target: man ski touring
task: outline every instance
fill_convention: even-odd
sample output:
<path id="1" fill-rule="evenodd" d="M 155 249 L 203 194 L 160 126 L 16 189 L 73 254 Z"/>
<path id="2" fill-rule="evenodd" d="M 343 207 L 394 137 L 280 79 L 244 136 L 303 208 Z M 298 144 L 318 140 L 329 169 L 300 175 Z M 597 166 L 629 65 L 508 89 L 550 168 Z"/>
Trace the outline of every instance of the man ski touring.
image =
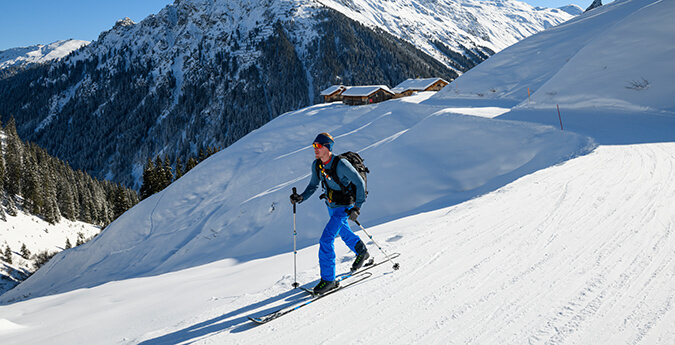
<path id="1" fill-rule="evenodd" d="M 356 258 L 352 266 L 352 270 L 358 270 L 370 256 L 364 243 L 350 228 L 348 220 L 356 221 L 366 197 L 365 184 L 363 179 L 347 159 L 341 159 L 332 153 L 334 138 L 328 133 L 320 133 L 313 142 L 315 158 L 311 168 L 312 174 L 309 184 L 301 194 L 293 193 L 290 197 L 292 203 L 301 203 L 311 197 L 321 183 L 325 193 L 321 195 L 320 199 L 325 199 L 330 218 L 324 229 L 320 238 L 319 257 L 321 280 L 314 288 L 314 294 L 322 294 L 339 286 L 336 281 L 336 257 L 334 245 L 335 237 L 339 234 L 346 245 L 356 254 Z"/>

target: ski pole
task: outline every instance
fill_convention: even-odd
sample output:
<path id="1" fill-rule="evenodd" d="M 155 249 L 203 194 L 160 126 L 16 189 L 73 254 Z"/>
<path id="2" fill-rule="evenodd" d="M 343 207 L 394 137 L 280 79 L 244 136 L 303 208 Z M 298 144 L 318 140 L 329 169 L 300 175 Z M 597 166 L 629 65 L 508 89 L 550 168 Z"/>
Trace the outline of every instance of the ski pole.
<path id="1" fill-rule="evenodd" d="M 294 252 L 294 283 L 292 284 L 293 288 L 297 288 L 301 285 L 297 282 L 297 253 L 296 238 L 297 234 L 296 227 L 296 204 L 294 201 L 293 206 L 293 230 Z M 293 194 L 297 194 L 296 186 L 292 188 Z"/>
<path id="2" fill-rule="evenodd" d="M 392 259 L 389 256 L 373 238 L 360 223 L 358 220 L 353 220 L 378 248 L 385 256 L 388 262 Z M 398 270 L 400 268 L 399 263 L 394 263 L 393 268 L 394 270 Z"/>

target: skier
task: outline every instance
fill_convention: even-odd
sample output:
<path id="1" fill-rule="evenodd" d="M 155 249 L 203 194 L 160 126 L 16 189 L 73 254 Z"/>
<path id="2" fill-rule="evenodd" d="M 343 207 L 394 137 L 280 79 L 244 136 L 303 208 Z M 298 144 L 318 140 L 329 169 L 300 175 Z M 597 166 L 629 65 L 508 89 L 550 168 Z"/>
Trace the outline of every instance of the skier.
<path id="1" fill-rule="evenodd" d="M 335 140 L 329 133 L 320 133 L 314 141 L 313 146 L 316 160 L 312 163 L 312 175 L 308 185 L 302 194 L 293 193 L 290 197 L 292 203 L 300 203 L 312 196 L 321 182 L 325 192 L 319 199 L 325 198 L 328 211 L 330 218 L 324 229 L 320 239 L 319 256 L 319 262 L 321 274 L 321 280 L 314 288 L 314 294 L 322 294 L 330 290 L 337 288 L 335 263 L 336 257 L 334 246 L 335 237 L 339 234 L 346 245 L 356 254 L 356 258 L 352 266 L 352 270 L 358 270 L 370 256 L 364 243 L 350 228 L 348 220 L 356 221 L 360 213 L 360 209 L 365 201 L 365 182 L 347 159 L 340 159 L 331 152 Z M 346 190 L 342 190 L 342 186 L 347 186 Z M 337 178 L 341 183 L 335 182 Z"/>

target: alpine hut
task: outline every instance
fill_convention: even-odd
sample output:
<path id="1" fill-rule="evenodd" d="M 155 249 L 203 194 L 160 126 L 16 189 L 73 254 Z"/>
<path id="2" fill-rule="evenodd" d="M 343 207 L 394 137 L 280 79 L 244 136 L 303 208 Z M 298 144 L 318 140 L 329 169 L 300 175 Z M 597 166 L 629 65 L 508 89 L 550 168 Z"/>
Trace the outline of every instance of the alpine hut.
<path id="1" fill-rule="evenodd" d="M 395 92 L 395 98 L 405 97 L 411 95 L 415 92 L 426 91 L 438 91 L 450 83 L 441 78 L 424 78 L 422 79 L 408 79 L 395 87 L 391 91 Z"/>
<path id="2" fill-rule="evenodd" d="M 342 93 L 343 103 L 347 105 L 363 105 L 382 102 L 394 98 L 395 94 L 387 86 L 381 85 L 372 85 L 368 86 L 356 86 L 350 87 Z"/>
<path id="3" fill-rule="evenodd" d="M 334 85 L 322 91 L 321 94 L 324 98 L 324 102 L 329 103 L 329 102 L 340 101 L 342 100 L 342 93 L 348 88 L 342 85 Z"/>

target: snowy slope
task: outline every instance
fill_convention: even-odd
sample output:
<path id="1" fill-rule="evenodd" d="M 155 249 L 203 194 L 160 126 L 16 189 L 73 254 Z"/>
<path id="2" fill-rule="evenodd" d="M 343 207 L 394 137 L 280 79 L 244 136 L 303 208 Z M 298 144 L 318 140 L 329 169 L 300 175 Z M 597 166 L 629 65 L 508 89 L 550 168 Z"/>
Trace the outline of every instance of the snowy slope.
<path id="1" fill-rule="evenodd" d="M 527 95 L 504 92 L 487 98 L 458 89 L 454 87 L 434 96 L 425 93 L 372 106 L 319 105 L 283 115 L 198 166 L 168 190 L 137 205 L 92 242 L 58 256 L 36 275 L 0 299 L 0 332 L 11 344 L 72 343 L 137 344 L 312 343 L 508 343 L 620 343 L 669 344 L 675 342 L 674 228 L 675 216 L 672 212 L 675 139 L 675 117 L 660 98 L 648 109 L 621 102 L 612 103 L 612 113 L 596 105 L 578 109 L 571 128 L 508 120 L 526 115 L 540 123 L 549 109 L 526 106 Z M 256 327 L 245 319 L 297 301 L 303 296 L 294 291 L 290 188 L 306 184 L 311 156 L 309 141 L 322 129 L 338 135 L 336 151 L 359 149 L 373 172 L 369 178 L 370 195 L 361 218 L 379 244 L 390 252 L 401 252 L 401 270 L 394 273 L 386 265 L 373 271 L 373 278 L 264 326 Z M 673 13 L 673 1 L 617 0 L 599 12 L 585 14 L 565 31 L 556 31 L 557 40 L 518 44 L 493 57 L 505 56 L 519 73 L 515 79 L 481 79 L 468 73 L 455 82 L 481 90 L 512 90 L 520 85 L 537 85 L 535 92 L 556 75 L 532 73 L 548 69 L 525 59 L 531 51 L 550 56 L 574 56 L 585 47 L 572 42 L 579 34 L 578 25 L 600 29 L 606 36 L 650 12 L 654 22 L 666 20 L 660 13 Z M 309 287 L 318 280 L 316 240 L 327 216 L 317 197 L 298 206 L 298 281 Z M 634 30 L 624 37 L 625 43 L 645 41 L 668 50 L 675 40 Z M 615 54 L 596 55 L 608 66 L 624 64 L 631 54 L 619 54 L 625 45 L 614 45 Z M 353 257 L 338 240 L 339 270 L 347 270 Z M 559 83 L 554 85 L 575 98 L 589 90 Z M 69 283 L 52 278 L 67 270 L 79 275 Z M 483 64 L 475 75 L 491 75 Z M 604 99 L 620 99 L 619 88 Z M 379 250 L 370 242 L 370 251 L 380 258 Z M 635 10 L 618 15 L 627 5 Z M 643 72 L 659 72 L 643 66 Z"/>
<path id="2" fill-rule="evenodd" d="M 371 195 L 363 213 L 363 221 L 371 224 L 425 210 L 431 210 L 465 200 L 498 187 L 520 176 L 559 162 L 571 156 L 585 153 L 596 146 L 592 140 L 575 134 L 557 131 L 553 128 L 458 115 L 451 110 L 420 106 L 415 99 L 405 99 L 366 107 L 351 107 L 339 104 L 318 105 L 283 115 L 202 163 L 164 191 L 152 196 L 120 217 L 92 242 L 58 257 L 7 296 L 52 294 L 127 278 L 160 274 L 228 258 L 247 260 L 283 253 L 293 242 L 283 230 L 290 227 L 288 195 L 293 185 L 304 189 L 312 160 L 311 141 L 317 132 L 328 131 L 337 138 L 336 151 L 354 150 L 361 152 L 373 168 L 369 188 Z M 297 240 L 302 247 L 313 244 L 323 228 L 325 209 L 316 202 L 303 205 L 303 216 L 298 224 L 305 229 Z M 67 281 L 53 281 L 66 271 L 77 277 Z M 428 142 L 446 143 L 440 147 L 430 147 Z M 412 167 L 394 174 L 401 167 Z"/>
<path id="3" fill-rule="evenodd" d="M 28 47 L 14 48 L 0 51 L 0 69 L 17 66 L 35 63 L 44 63 L 52 60 L 59 59 L 84 46 L 88 45 L 91 42 L 79 40 L 70 39 L 66 40 L 57 41 L 47 45 L 37 45 Z"/>
<path id="4" fill-rule="evenodd" d="M 37 216 L 31 215 L 19 210 L 16 216 L 5 214 L 5 220 L 0 219 L 0 250 L 3 254 L 8 246 L 13 253 L 11 265 L 0 261 L 0 293 L 7 291 L 25 278 L 20 275 L 34 271 L 34 259 L 25 259 L 20 256 L 21 249 L 24 244 L 31 254 L 37 254 L 44 251 L 51 253 L 62 251 L 66 246 L 68 240 L 74 247 L 78 242 L 78 237 L 83 241 L 89 240 L 101 231 L 100 227 L 82 222 L 74 222 L 64 218 L 58 224 L 50 224 Z M 9 278 L 3 280 L 4 275 Z M 16 280 L 10 277 L 18 278 Z"/>
<path id="5" fill-rule="evenodd" d="M 641 0 L 637 1 L 616 1 L 534 36 L 530 37 L 507 49 L 468 72 L 437 97 L 449 100 L 468 99 L 519 103 L 525 108 L 549 108 L 558 104 L 563 108 L 580 108 L 607 107 L 640 110 L 651 108 L 673 111 L 675 102 L 669 82 L 675 77 L 675 71 L 672 67 L 673 43 L 675 24 L 666 18 L 673 15 L 671 8 L 659 1 Z M 641 82 L 644 77 L 649 83 L 647 90 L 630 90 L 633 81 Z M 636 37 L 634 32 L 638 27 L 640 35 Z M 652 44 L 652 39 L 662 43 Z M 528 87 L 531 95 L 528 101 Z"/>

